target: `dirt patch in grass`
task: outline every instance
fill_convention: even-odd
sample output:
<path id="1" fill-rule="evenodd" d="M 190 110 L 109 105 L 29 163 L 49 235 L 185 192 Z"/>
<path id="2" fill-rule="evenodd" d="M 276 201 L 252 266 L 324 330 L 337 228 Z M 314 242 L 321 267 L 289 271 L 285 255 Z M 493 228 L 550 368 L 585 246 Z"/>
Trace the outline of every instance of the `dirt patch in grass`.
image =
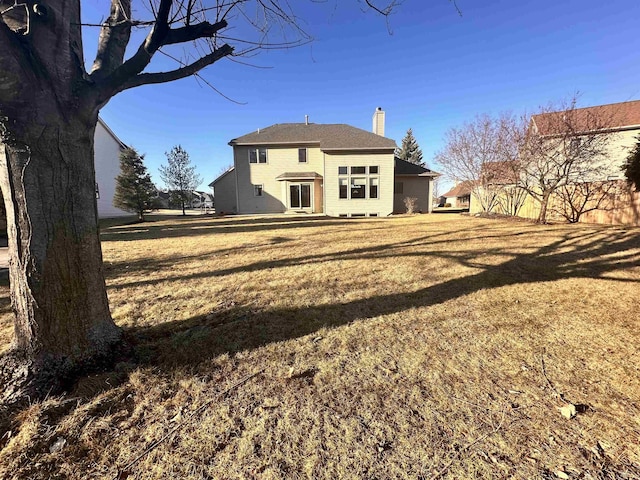
<path id="1" fill-rule="evenodd" d="M 137 363 L 119 365 L 116 371 L 85 378 L 68 397 L 49 399 L 7 419 L 0 446 L 0 478 L 125 478 L 276 478 L 638 478 L 640 472 L 640 324 L 637 313 L 637 293 L 640 287 L 640 237 L 638 229 L 581 225 L 538 225 L 460 216 L 423 215 L 385 219 L 349 220 L 306 217 L 202 218 L 191 217 L 108 227 L 102 235 L 109 296 L 114 317 L 134 346 Z M 5 345 L 9 340 L 8 288 L 0 285 L 1 333 Z M 576 415 L 563 416 L 570 404 Z"/>

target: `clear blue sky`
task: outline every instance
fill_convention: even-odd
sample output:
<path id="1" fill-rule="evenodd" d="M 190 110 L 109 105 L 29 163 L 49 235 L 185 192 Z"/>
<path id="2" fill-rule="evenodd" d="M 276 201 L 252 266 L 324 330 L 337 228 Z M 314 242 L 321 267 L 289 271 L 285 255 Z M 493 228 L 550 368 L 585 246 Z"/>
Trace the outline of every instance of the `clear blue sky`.
<path id="1" fill-rule="evenodd" d="M 138 87 L 118 95 L 105 106 L 100 114 L 120 139 L 146 155 L 146 163 L 155 182 L 162 188 L 157 168 L 167 161 L 164 153 L 179 143 L 187 150 L 203 179 L 202 189 L 218 175 L 223 167 L 232 163 L 232 150 L 227 143 L 233 138 L 276 123 L 303 122 L 306 114 L 315 123 L 346 123 L 370 131 L 372 114 L 378 105 L 386 111 L 386 136 L 399 142 L 411 126 L 429 167 L 438 170 L 432 158 L 443 146 L 444 131 L 482 113 L 530 111 L 581 91 L 580 106 L 584 106 L 640 99 L 640 2 L 634 0 L 540 0 L 533 2 L 506 0 L 458 0 L 462 17 L 448 0 L 406 0 L 389 20 L 391 35 L 383 18 L 370 11 L 365 13 L 357 0 L 331 0 L 321 3 L 299 0 L 305 29 L 316 39 L 312 44 L 287 51 L 268 51 L 248 60 L 253 64 L 271 68 L 260 69 L 224 60 L 209 67 L 202 75 L 228 97 L 244 105 L 234 104 L 191 77 L 171 84 Z M 95 21 L 108 14 L 105 1 L 83 0 L 85 20 Z M 94 59 L 97 28 L 85 31 L 85 50 L 88 64 Z M 160 71 L 168 66 L 161 60 Z"/>

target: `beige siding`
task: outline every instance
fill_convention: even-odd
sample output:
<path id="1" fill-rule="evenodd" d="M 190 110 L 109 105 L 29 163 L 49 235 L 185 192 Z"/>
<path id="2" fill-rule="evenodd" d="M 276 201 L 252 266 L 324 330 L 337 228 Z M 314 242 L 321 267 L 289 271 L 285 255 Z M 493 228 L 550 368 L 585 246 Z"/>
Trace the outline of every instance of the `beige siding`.
<path id="1" fill-rule="evenodd" d="M 217 214 L 222 214 L 237 213 L 236 190 L 236 181 L 235 170 L 230 172 L 229 172 L 214 183 L 214 207 Z"/>
<path id="2" fill-rule="evenodd" d="M 393 204 L 394 213 L 406 213 L 406 207 L 404 201 L 405 198 L 412 197 L 417 199 L 416 211 L 423 213 L 428 213 L 432 211 L 432 180 L 430 177 L 408 176 L 396 176 L 395 182 L 403 182 L 403 194 L 394 194 L 394 206 Z"/>
<path id="3" fill-rule="evenodd" d="M 626 159 L 637 142 L 637 138 L 640 133 L 640 129 L 634 129 L 614 133 L 608 145 L 608 152 L 609 150 L 608 161 L 611 169 L 609 175 L 612 177 L 624 178 L 624 174 L 621 169 Z"/>
<path id="4" fill-rule="evenodd" d="M 267 147 L 267 164 L 249 164 L 249 150 L 256 147 L 236 146 L 234 150 L 234 160 L 236 172 L 238 195 L 238 213 L 281 213 L 288 210 L 288 182 L 275 180 L 277 176 L 286 172 L 314 172 L 322 176 L 322 153 L 318 147 L 307 147 L 307 163 L 298 163 L 298 148 L 305 148 L 301 146 L 284 148 L 280 147 Z M 255 197 L 253 185 L 263 185 L 263 196 Z M 314 185 L 313 195 L 321 195 L 322 191 Z M 307 183 L 315 183 L 311 180 Z M 311 211 L 317 211 L 313 207 Z"/>
<path id="5" fill-rule="evenodd" d="M 393 211 L 394 160 L 393 153 L 383 154 L 343 154 L 325 153 L 324 159 L 325 171 L 324 179 L 325 213 L 330 216 L 334 216 L 360 214 L 384 216 L 390 215 Z M 341 166 L 379 166 L 379 183 L 378 188 L 379 194 L 377 199 L 339 199 L 338 168 Z"/>

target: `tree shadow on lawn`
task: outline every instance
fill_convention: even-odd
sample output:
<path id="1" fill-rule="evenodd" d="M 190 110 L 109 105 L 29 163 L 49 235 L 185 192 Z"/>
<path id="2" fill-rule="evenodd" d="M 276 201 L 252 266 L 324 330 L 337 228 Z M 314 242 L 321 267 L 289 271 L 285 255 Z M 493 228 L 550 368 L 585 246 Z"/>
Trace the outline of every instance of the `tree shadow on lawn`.
<path id="1" fill-rule="evenodd" d="M 130 224 L 103 229 L 100 235 L 101 241 L 126 241 L 145 240 L 207 235 L 213 233 L 242 233 L 263 231 L 277 229 L 291 229 L 309 227 L 334 226 L 338 224 L 357 223 L 357 221 L 331 217 L 320 217 L 290 216 L 237 218 L 239 217 L 205 217 L 196 219 L 192 216 L 173 218 L 159 217 L 142 223 Z M 167 220 L 172 220 L 168 224 Z"/>
<path id="2" fill-rule="evenodd" d="M 511 285 L 553 281 L 572 278 L 603 279 L 626 282 L 640 282 L 638 277 L 617 278 L 611 275 L 621 269 L 631 269 L 640 265 L 640 237 L 637 232 L 599 229 L 590 231 L 574 230 L 565 233 L 561 238 L 530 253 L 513 255 L 508 246 L 487 251 L 482 249 L 464 253 L 423 252 L 418 254 L 427 257 L 449 259 L 462 265 L 482 270 L 477 273 L 445 281 L 413 292 L 384 295 L 349 302 L 290 309 L 256 310 L 248 306 L 235 307 L 220 313 L 146 327 L 128 329 L 126 333 L 140 355 L 141 363 L 170 368 L 182 366 L 196 367 L 199 363 L 225 353 L 231 354 L 311 334 L 324 327 L 334 328 L 359 320 L 402 312 L 410 309 L 439 304 L 482 290 L 498 288 Z M 504 255 L 510 259 L 496 265 L 488 265 L 480 263 L 478 256 L 487 253 Z M 357 249 L 358 255 L 365 254 Z"/>
<path id="3" fill-rule="evenodd" d="M 420 236 L 398 242 L 346 250 L 337 252 L 291 257 L 261 261 L 226 269 L 215 269 L 215 259 L 221 257 L 244 252 L 250 249 L 258 249 L 288 242 L 293 242 L 300 239 L 276 236 L 267 241 L 223 249 L 195 255 L 183 255 L 161 259 L 145 257 L 134 261 L 110 262 L 105 260 L 105 267 L 109 288 L 119 287 L 146 286 L 173 281 L 200 279 L 207 280 L 237 273 L 248 272 L 338 260 L 391 258 L 406 256 L 417 256 L 415 252 L 407 253 L 398 253 L 398 249 L 419 247 L 428 248 L 445 243 L 450 243 L 451 236 L 458 234 L 473 235 L 475 228 L 464 228 L 456 231 L 449 230 Z M 198 273 L 163 276 L 157 276 L 158 272 L 165 270 L 172 272 L 179 270 L 182 260 L 210 261 L 213 269 Z M 110 277 L 117 277 L 124 267 L 128 275 L 143 276 L 148 273 L 155 273 L 142 280 L 120 282 L 116 280 L 110 281 Z M 494 235 L 473 236 L 477 240 L 487 240 L 497 238 L 507 238 L 505 234 L 499 233 Z M 527 233 L 520 232 L 510 234 L 509 237 L 518 237 Z M 341 231 L 333 229 L 333 235 Z M 366 228 L 367 233 L 373 229 Z"/>

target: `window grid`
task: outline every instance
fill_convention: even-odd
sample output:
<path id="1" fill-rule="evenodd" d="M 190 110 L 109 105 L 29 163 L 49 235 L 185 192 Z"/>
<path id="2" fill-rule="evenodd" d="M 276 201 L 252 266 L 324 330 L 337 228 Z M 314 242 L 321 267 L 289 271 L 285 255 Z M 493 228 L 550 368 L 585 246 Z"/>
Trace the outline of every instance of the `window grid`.
<path id="1" fill-rule="evenodd" d="M 338 166 L 339 199 L 379 199 L 379 166 L 351 166 L 350 168 L 346 166 Z"/>

